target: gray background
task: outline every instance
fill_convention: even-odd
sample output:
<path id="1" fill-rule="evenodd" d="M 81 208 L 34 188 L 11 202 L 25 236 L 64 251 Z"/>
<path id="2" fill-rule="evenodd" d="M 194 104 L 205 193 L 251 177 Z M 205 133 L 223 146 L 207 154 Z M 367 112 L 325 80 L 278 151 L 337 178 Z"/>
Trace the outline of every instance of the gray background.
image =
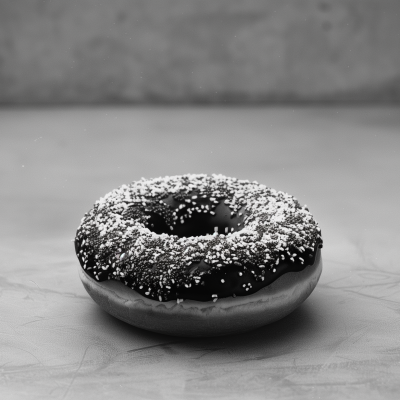
<path id="1" fill-rule="evenodd" d="M 4 104 L 107 103 L 121 102 L 162 103 L 189 102 L 218 103 L 350 101 L 367 102 L 400 100 L 400 3 L 396 0 L 117 0 L 0 0 L 0 102 Z"/>

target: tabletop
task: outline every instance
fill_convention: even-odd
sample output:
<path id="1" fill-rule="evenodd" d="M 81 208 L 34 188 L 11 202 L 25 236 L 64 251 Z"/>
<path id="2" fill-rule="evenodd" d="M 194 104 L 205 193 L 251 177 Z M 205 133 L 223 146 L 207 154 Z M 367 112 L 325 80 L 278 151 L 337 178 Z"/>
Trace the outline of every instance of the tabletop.
<path id="1" fill-rule="evenodd" d="M 400 107 L 177 107 L 89 107 L 0 109 L 0 255 L 0 391 L 2 399 L 100 399 L 118 398 L 153 399 L 291 399 L 336 398 L 396 399 L 400 396 L 400 269 L 398 256 L 400 245 L 399 181 L 400 161 Z M 185 173 L 217 173 L 258 182 L 293 195 L 303 204 L 307 204 L 321 228 L 324 241 L 322 276 L 314 292 L 297 310 L 280 321 L 245 334 L 213 338 L 180 338 L 147 332 L 131 326 L 105 313 L 86 293 L 78 277 L 78 262 L 71 242 L 82 217 L 101 196 L 124 183 L 140 179 Z"/>

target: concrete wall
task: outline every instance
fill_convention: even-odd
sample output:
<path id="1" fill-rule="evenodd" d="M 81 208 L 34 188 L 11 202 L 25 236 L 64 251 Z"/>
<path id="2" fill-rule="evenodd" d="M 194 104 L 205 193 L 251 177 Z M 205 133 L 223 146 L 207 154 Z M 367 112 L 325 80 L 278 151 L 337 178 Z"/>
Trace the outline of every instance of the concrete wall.
<path id="1" fill-rule="evenodd" d="M 400 0 L 99 0 L 0 0 L 0 102 L 4 104 L 39 103 L 168 102 L 344 101 L 400 101 Z"/>

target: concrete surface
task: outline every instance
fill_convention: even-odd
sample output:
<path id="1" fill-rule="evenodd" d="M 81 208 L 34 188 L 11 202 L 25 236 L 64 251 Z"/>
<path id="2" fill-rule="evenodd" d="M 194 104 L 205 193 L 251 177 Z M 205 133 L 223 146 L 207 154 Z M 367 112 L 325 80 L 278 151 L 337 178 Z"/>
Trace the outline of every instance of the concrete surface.
<path id="1" fill-rule="evenodd" d="M 177 0 L 69 0 L 0 0 L 0 103 L 11 104 L 162 102 L 221 102 L 360 101 L 400 101 L 400 3 L 396 0 L 205 0 L 199 1 Z"/>
<path id="2" fill-rule="evenodd" d="M 22 399 L 190 399 L 398 399 L 400 395 L 400 275 L 398 250 L 400 241 L 399 186 L 400 113 L 398 108 L 330 108 L 308 109 L 276 108 L 175 109 L 121 108 L 93 108 L 0 110 L 0 316 L 0 397 L 7 400 Z M 132 327 L 106 314 L 88 296 L 79 280 L 72 240 L 82 216 L 99 197 L 123 183 L 139 179 L 189 172 L 219 173 L 257 181 L 295 195 L 302 204 L 307 204 L 322 228 L 324 268 L 319 284 L 308 300 L 296 311 L 279 322 L 246 334 L 221 338 L 184 339 L 149 333 Z"/>

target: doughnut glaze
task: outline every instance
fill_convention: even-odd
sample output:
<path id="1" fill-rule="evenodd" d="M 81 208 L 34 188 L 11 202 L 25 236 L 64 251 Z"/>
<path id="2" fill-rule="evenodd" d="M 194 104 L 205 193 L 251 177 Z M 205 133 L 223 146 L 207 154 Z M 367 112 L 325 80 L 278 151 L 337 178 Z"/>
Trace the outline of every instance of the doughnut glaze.
<path id="1" fill-rule="evenodd" d="M 75 249 L 85 277 L 94 281 L 118 281 L 142 297 L 158 302 L 174 302 L 179 304 L 184 301 L 213 302 L 227 298 L 252 295 L 271 285 L 279 278 L 286 274 L 300 272 L 315 264 L 322 245 L 321 231 L 306 206 L 301 206 L 294 197 L 257 183 L 216 175 L 191 174 L 137 181 L 114 190 L 96 202 L 94 206 L 84 217 L 76 233 Z"/>

